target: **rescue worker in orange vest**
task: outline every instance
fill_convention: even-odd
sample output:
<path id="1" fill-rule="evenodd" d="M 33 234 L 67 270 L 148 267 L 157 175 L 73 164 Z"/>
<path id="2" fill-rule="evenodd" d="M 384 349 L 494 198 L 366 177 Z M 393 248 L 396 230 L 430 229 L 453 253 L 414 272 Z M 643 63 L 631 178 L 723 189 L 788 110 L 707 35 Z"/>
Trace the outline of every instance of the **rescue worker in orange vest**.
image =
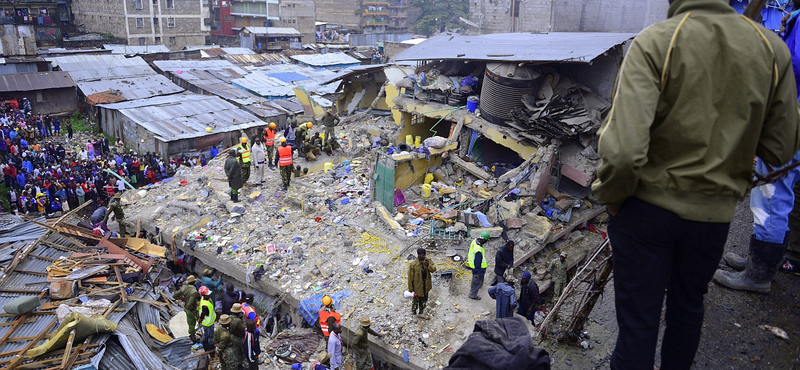
<path id="1" fill-rule="evenodd" d="M 277 126 L 275 122 L 271 122 L 268 127 L 264 129 L 264 136 L 263 134 L 264 143 L 266 147 L 267 159 L 270 169 L 274 169 L 273 160 L 274 155 L 275 151 L 275 138 L 277 131 Z"/>
<path id="2" fill-rule="evenodd" d="M 324 336 L 327 337 L 330 335 L 330 328 L 333 323 L 340 323 L 341 319 L 341 314 L 335 311 L 335 309 L 331 296 L 325 295 L 322 299 L 323 306 L 319 313 L 319 322 L 320 328 Z"/>
<path id="3" fill-rule="evenodd" d="M 243 184 L 247 184 L 250 176 L 251 158 L 251 152 L 247 137 L 242 137 L 238 152 L 240 156 L 240 160 Z"/>
<path id="4" fill-rule="evenodd" d="M 255 310 L 253 306 L 254 294 L 246 294 L 245 302 L 241 304 L 241 310 L 243 315 L 246 320 L 251 320 L 255 322 L 256 326 L 255 332 L 259 334 L 259 329 L 261 325 L 261 321 Z"/>
<path id="5" fill-rule="evenodd" d="M 285 138 L 280 138 L 280 147 L 278 147 L 277 154 L 275 161 L 279 168 L 283 184 L 283 189 L 284 191 L 288 190 L 293 169 L 292 150 L 291 146 L 288 145 Z"/>

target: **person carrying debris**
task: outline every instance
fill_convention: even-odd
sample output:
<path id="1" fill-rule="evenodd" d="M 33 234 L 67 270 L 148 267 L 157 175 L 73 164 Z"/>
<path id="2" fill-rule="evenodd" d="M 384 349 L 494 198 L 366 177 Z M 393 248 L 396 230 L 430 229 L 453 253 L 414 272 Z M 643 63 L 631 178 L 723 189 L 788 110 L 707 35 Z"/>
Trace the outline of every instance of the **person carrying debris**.
<path id="1" fill-rule="evenodd" d="M 251 149 L 248 143 L 247 137 L 243 137 L 240 139 L 240 143 L 238 151 L 240 157 L 240 161 L 243 185 L 247 183 L 250 177 L 251 159 Z"/>
<path id="2" fill-rule="evenodd" d="M 517 302 L 513 280 L 509 279 L 499 283 L 496 285 L 488 289 L 488 293 L 491 298 L 496 300 L 496 318 L 499 319 L 507 317 L 514 317 L 514 310 L 517 306 Z"/>
<path id="3" fill-rule="evenodd" d="M 342 343 L 341 336 L 342 328 L 341 324 L 337 323 L 333 323 L 331 326 L 331 333 L 329 337 L 328 336 L 327 349 L 328 355 L 330 355 L 329 364 L 329 368 L 333 370 L 339 370 L 343 369 L 342 364 Z"/>
<path id="4" fill-rule="evenodd" d="M 538 306 L 542 303 L 538 286 L 535 281 L 533 281 L 531 273 L 527 271 L 523 273 L 521 281 L 521 289 L 519 297 L 517 313 L 527 318 L 534 325 L 534 315 Z"/>
<path id="5" fill-rule="evenodd" d="M 417 251 L 418 258 L 411 262 L 409 266 L 407 287 L 409 292 L 413 292 L 412 315 L 424 319 L 430 319 L 430 317 L 424 313 L 429 293 L 432 288 L 432 283 L 431 272 L 436 272 L 436 267 L 426 256 L 426 250 L 420 247 Z"/>
<path id="6" fill-rule="evenodd" d="M 202 343 L 205 351 L 209 351 L 213 350 L 214 326 L 216 319 L 216 314 L 213 303 L 210 298 L 211 292 L 209 288 L 202 285 L 198 290 L 200 297 L 198 312 L 198 318 L 203 329 L 203 339 Z"/>
<path id="7" fill-rule="evenodd" d="M 611 369 L 653 367 L 664 299 L 666 293 L 666 326 L 661 347 L 661 367 L 665 369 L 690 369 L 697 350 L 703 325 L 703 302 L 709 283 L 720 261 L 736 206 L 752 187 L 752 158 L 757 156 L 773 167 L 788 163 L 800 147 L 796 84 L 793 78 L 791 54 L 782 40 L 772 32 L 737 14 L 727 0 L 673 0 L 670 6 L 668 19 L 645 29 L 633 40 L 619 70 L 611 109 L 599 132 L 599 153 L 602 159 L 593 188 L 596 199 L 607 206 L 610 214 L 608 233 L 612 246 L 615 301 L 619 335 L 610 364 Z"/>
<path id="8" fill-rule="evenodd" d="M 230 198 L 235 203 L 239 202 L 238 193 L 243 184 L 241 166 L 236 156 L 237 153 L 235 149 L 230 149 L 227 157 L 224 163 L 224 170 L 228 180 L 229 185 L 231 189 Z"/>
<path id="9" fill-rule="evenodd" d="M 252 148 L 252 154 L 254 163 L 255 170 L 254 183 L 261 185 L 263 184 L 264 172 L 266 165 L 266 148 L 261 142 L 259 138 L 256 138 L 254 144 Z"/>
<path id="10" fill-rule="evenodd" d="M 472 276 L 468 298 L 475 300 L 479 300 L 482 298 L 477 295 L 480 288 L 484 282 L 485 272 L 488 265 L 485 256 L 485 249 L 483 245 L 489 241 L 490 235 L 488 231 L 482 231 L 479 238 L 474 239 L 471 243 L 466 264 L 468 268 L 472 270 Z"/>
<path id="11" fill-rule="evenodd" d="M 215 281 L 213 278 L 214 270 L 206 268 L 203 272 L 199 285 L 207 287 L 210 291 L 210 299 L 213 304 L 217 301 L 215 299 L 216 293 L 222 283 L 222 276 L 220 276 Z"/>
<path id="12" fill-rule="evenodd" d="M 551 273 L 551 277 L 554 285 L 554 294 L 553 298 L 554 302 L 557 301 L 563 292 L 563 288 L 567 285 L 567 271 L 568 267 L 567 258 L 567 253 L 563 251 L 559 253 L 559 258 L 552 261 L 548 266 L 547 270 Z"/>
<path id="13" fill-rule="evenodd" d="M 368 317 L 362 317 L 359 322 L 360 326 L 355 333 L 352 344 L 352 349 L 354 349 L 354 370 L 370 370 L 373 366 L 373 361 L 372 356 L 369 350 L 369 342 L 368 335 L 372 334 L 382 339 L 383 335 L 374 331 L 374 330 L 370 328 L 371 322 Z"/>
<path id="14" fill-rule="evenodd" d="M 491 285 L 494 286 L 495 284 L 505 282 L 504 275 L 507 269 L 512 268 L 513 270 L 514 258 L 514 246 L 515 244 L 513 240 L 508 240 L 505 245 L 499 248 L 498 249 L 495 255 L 495 264 L 494 268 L 495 278 Z"/>
<path id="15" fill-rule="evenodd" d="M 293 166 L 292 153 L 292 148 L 288 146 L 285 138 L 280 138 L 280 147 L 278 148 L 277 155 L 275 159 L 276 164 L 279 168 L 283 186 L 282 189 L 283 191 L 287 191 L 290 184 Z"/>
<path id="16" fill-rule="evenodd" d="M 324 134 L 325 142 L 336 140 L 335 135 L 334 129 L 340 122 L 340 118 L 334 114 L 332 109 L 328 109 L 322 119 L 323 126 L 325 127 Z"/>
<path id="17" fill-rule="evenodd" d="M 267 158 L 267 162 L 270 169 L 274 168 L 273 164 L 272 164 L 275 153 L 275 139 L 277 132 L 277 126 L 275 122 L 271 122 L 268 127 L 264 129 L 264 135 L 263 135 Z"/>
<path id="18" fill-rule="evenodd" d="M 108 211 L 103 218 L 103 222 L 106 223 L 109 217 L 112 212 L 114 213 L 114 220 L 116 220 L 119 226 L 119 237 L 123 239 L 126 235 L 126 229 L 124 216 L 124 212 L 123 208 L 121 204 L 121 193 L 116 193 L 112 198 L 111 202 L 109 205 Z"/>
<path id="19" fill-rule="evenodd" d="M 198 301 L 200 297 L 197 289 L 195 286 L 196 279 L 194 276 L 190 275 L 186 280 L 184 285 L 177 291 L 172 296 L 173 299 L 180 299 L 184 301 L 184 310 L 187 322 L 189 335 L 194 344 L 197 342 L 196 331 L 196 325 L 197 319 L 196 314 L 198 305 Z"/>
<path id="20" fill-rule="evenodd" d="M 335 306 L 333 305 L 333 301 L 331 297 L 325 294 L 322 299 L 323 306 L 319 312 L 319 321 L 320 328 L 324 336 L 327 337 L 330 335 L 329 328 L 332 323 L 340 323 L 341 319 L 341 314 L 335 311 Z"/>
<path id="21" fill-rule="evenodd" d="M 219 322 L 220 328 L 213 335 L 213 343 L 216 347 L 216 352 L 219 356 L 222 367 L 222 370 L 239 370 L 239 366 L 242 361 L 242 344 L 238 342 L 234 342 L 231 334 L 229 330 L 231 319 L 228 315 L 222 315 Z"/>

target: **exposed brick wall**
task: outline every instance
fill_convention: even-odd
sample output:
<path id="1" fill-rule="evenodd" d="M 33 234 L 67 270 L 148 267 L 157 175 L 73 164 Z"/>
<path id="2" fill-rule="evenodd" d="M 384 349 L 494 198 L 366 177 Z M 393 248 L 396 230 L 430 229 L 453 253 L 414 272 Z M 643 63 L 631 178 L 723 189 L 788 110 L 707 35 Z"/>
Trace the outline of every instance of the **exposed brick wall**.
<path id="1" fill-rule="evenodd" d="M 361 17 L 362 1 L 350 0 L 316 0 L 316 20 L 322 22 L 328 22 L 346 26 L 352 29 L 361 30 Z"/>

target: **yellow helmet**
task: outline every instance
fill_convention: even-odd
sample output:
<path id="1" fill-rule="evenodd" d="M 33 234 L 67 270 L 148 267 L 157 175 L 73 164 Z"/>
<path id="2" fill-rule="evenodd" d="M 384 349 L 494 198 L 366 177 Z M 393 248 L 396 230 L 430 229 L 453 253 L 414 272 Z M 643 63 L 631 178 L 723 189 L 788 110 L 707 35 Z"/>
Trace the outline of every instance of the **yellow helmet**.
<path id="1" fill-rule="evenodd" d="M 284 137 L 280 138 L 279 142 L 282 143 L 286 142 L 286 138 L 282 138 Z"/>
<path id="2" fill-rule="evenodd" d="M 332 299 L 330 296 L 326 295 L 322 298 L 322 303 L 326 306 L 330 306 L 332 303 Z"/>
<path id="3" fill-rule="evenodd" d="M 277 126 L 275 122 L 271 122 L 269 125 L 270 128 L 275 129 Z"/>
<path id="4" fill-rule="evenodd" d="M 311 129 L 313 126 L 312 122 L 307 122 L 306 125 L 308 129 Z"/>
<path id="5" fill-rule="evenodd" d="M 241 139 L 241 143 L 247 143 L 247 141 L 248 141 L 246 137 L 242 137 Z"/>

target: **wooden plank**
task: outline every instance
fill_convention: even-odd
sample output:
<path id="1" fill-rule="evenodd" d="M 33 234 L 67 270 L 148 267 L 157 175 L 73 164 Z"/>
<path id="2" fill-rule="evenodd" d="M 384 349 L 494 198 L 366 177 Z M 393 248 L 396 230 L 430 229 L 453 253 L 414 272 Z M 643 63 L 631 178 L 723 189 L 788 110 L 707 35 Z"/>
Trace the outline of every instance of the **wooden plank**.
<path id="1" fill-rule="evenodd" d="M 168 306 L 168 304 L 163 302 L 140 298 L 134 296 L 130 296 L 129 299 L 134 301 L 143 302 L 155 305 L 162 306 Z"/>
<path id="2" fill-rule="evenodd" d="M 137 222 L 136 229 L 135 238 L 139 238 L 140 237 L 141 229 L 141 219 L 137 217 Z"/>
<path id="3" fill-rule="evenodd" d="M 114 271 L 118 282 L 120 283 L 119 288 L 122 300 L 126 304 L 128 300 L 127 294 L 125 290 L 125 286 L 123 285 L 123 281 L 118 266 L 114 266 Z"/>
<path id="4" fill-rule="evenodd" d="M 70 331 L 70 334 L 67 341 L 61 363 L 61 369 L 63 369 L 68 370 L 67 363 L 71 353 L 74 339 L 75 335 L 75 331 L 74 329 Z"/>
<path id="5" fill-rule="evenodd" d="M 8 321 L 10 322 L 0 323 L 0 327 L 2 327 L 16 325 L 16 322 L 12 321 Z M 39 320 L 36 318 L 26 318 L 22 323 L 22 324 L 35 322 L 35 321 Z M 1 353 L 0 355 L 0 358 L 4 357 Z"/>
<path id="6" fill-rule="evenodd" d="M 15 272 L 19 273 L 37 275 L 41 275 L 45 276 L 48 274 L 45 272 L 32 271 L 22 270 L 16 270 Z"/>
<path id="7" fill-rule="evenodd" d="M 488 173 L 474 164 L 466 162 L 457 156 L 453 155 L 449 157 L 450 161 L 479 178 L 485 181 L 488 181 L 495 178 Z"/>
<path id="8" fill-rule="evenodd" d="M 11 272 L 15 271 L 17 266 L 21 260 L 25 259 L 38 244 L 38 243 L 51 233 L 49 232 L 45 232 L 37 239 L 31 243 L 23 249 L 18 250 L 11 262 L 4 271 L 3 277 L 0 277 L 0 286 L 7 279 Z"/>
<path id="9" fill-rule="evenodd" d="M 54 327 L 57 322 L 57 318 L 54 318 L 49 325 L 24 347 L 19 353 L 15 355 L 11 361 L 8 366 L 9 369 L 15 369 L 17 366 L 24 358 L 25 353 L 31 348 L 40 340 L 47 335 L 50 330 Z"/>

